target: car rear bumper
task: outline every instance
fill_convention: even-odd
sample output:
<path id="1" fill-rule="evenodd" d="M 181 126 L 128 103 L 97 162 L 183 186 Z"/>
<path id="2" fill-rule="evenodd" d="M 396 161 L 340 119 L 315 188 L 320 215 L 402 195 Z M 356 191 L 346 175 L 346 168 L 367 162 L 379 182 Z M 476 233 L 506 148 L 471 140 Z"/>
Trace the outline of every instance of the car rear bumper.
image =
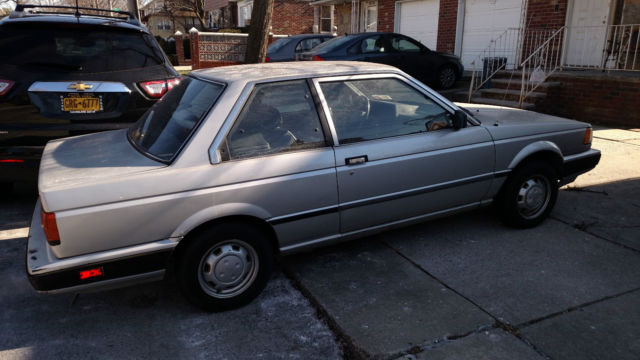
<path id="1" fill-rule="evenodd" d="M 38 199 L 33 215 L 30 228 L 26 252 L 26 260 L 27 274 L 30 282 L 37 291 L 49 293 L 78 292 L 101 289 L 121 287 L 137 283 L 162 279 L 171 253 L 177 244 L 175 240 L 165 240 L 124 248 L 60 259 L 53 254 L 42 229 L 40 215 L 41 205 Z M 84 276 L 89 272 L 96 269 L 93 274 L 101 274 L 94 276 Z"/>
<path id="2" fill-rule="evenodd" d="M 594 149 L 587 150 L 589 151 L 564 157 L 561 177 L 562 177 L 561 185 L 563 185 L 572 182 L 576 177 L 593 169 L 598 164 L 601 157 L 601 151 Z"/>

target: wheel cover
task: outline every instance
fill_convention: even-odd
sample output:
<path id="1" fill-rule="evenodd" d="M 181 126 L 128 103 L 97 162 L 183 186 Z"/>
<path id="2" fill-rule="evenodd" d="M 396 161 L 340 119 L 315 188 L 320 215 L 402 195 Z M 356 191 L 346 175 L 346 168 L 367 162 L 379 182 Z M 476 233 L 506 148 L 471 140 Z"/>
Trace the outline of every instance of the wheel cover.
<path id="1" fill-rule="evenodd" d="M 516 200 L 519 214 L 526 219 L 532 219 L 537 217 L 543 213 L 547 208 L 549 204 L 551 196 L 551 185 L 549 181 L 546 177 L 539 175 L 534 175 L 524 180 L 519 189 Z"/>
<path id="2" fill-rule="evenodd" d="M 201 288 L 210 296 L 217 298 L 228 298 L 236 296 L 244 292 L 255 280 L 257 276 L 259 267 L 259 259 L 256 251 L 252 246 L 241 240 L 233 239 L 216 244 L 206 251 L 204 255 L 201 259 L 198 268 L 198 278 Z"/>
<path id="3" fill-rule="evenodd" d="M 448 88 L 454 85 L 456 79 L 456 75 L 454 70 L 450 67 L 446 67 L 440 71 L 439 78 L 440 83 L 442 87 L 447 88 Z"/>

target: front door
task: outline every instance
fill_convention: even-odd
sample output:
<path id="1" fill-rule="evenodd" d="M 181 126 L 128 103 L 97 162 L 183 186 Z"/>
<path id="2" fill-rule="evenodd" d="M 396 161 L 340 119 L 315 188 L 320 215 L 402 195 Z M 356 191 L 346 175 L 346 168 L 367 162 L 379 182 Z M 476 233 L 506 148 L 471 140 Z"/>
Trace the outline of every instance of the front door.
<path id="1" fill-rule="evenodd" d="M 609 19 L 610 1 L 604 0 L 574 0 L 572 7 L 570 25 L 568 31 L 568 41 L 566 49 L 566 59 L 565 64 L 569 66 L 589 66 L 598 67 L 602 66 L 604 59 L 604 49 Z"/>
<path id="2" fill-rule="evenodd" d="M 340 215 L 340 229 L 343 234 L 437 212 L 477 205 L 489 188 L 494 164 L 494 147 L 488 132 L 482 126 L 472 126 L 458 130 L 453 129 L 451 122 L 452 109 L 418 90 L 402 77 L 393 75 L 384 77 L 363 76 L 322 80 L 319 85 L 326 102 L 330 120 L 334 126 L 339 145 L 335 147 Z"/>

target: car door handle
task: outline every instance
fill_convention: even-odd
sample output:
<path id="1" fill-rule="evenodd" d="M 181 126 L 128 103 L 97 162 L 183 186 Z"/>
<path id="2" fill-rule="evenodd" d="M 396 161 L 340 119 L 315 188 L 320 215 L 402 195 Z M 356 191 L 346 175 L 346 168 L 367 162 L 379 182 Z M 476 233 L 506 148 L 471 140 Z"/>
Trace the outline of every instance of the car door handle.
<path id="1" fill-rule="evenodd" d="M 348 165 L 355 165 L 362 164 L 368 161 L 368 156 L 366 155 L 362 155 L 360 156 L 345 158 L 345 164 Z"/>

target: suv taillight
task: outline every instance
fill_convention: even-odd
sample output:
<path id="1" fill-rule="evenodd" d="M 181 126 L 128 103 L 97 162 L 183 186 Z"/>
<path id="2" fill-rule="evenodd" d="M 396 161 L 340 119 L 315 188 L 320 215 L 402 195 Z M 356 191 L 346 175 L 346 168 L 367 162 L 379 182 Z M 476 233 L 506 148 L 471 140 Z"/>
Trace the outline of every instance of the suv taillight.
<path id="1" fill-rule="evenodd" d="M 60 244 L 60 238 L 59 234 L 56 220 L 55 213 L 48 213 L 41 209 L 41 219 L 42 227 L 44 231 L 47 241 L 52 246 Z"/>
<path id="2" fill-rule="evenodd" d="M 314 55 L 312 58 L 313 61 L 322 61 L 325 60 L 321 57 L 317 55 Z"/>
<path id="3" fill-rule="evenodd" d="M 146 95 L 152 98 L 157 99 L 162 97 L 166 92 L 170 90 L 174 87 L 179 84 L 182 78 L 178 77 L 179 78 L 172 78 L 164 80 L 157 80 L 142 82 L 139 83 L 140 88 L 144 91 Z"/>
<path id="4" fill-rule="evenodd" d="M 14 85 L 14 81 L 7 80 L 3 79 L 0 79 L 0 96 L 2 96 L 9 92 L 9 91 L 12 87 Z"/>

